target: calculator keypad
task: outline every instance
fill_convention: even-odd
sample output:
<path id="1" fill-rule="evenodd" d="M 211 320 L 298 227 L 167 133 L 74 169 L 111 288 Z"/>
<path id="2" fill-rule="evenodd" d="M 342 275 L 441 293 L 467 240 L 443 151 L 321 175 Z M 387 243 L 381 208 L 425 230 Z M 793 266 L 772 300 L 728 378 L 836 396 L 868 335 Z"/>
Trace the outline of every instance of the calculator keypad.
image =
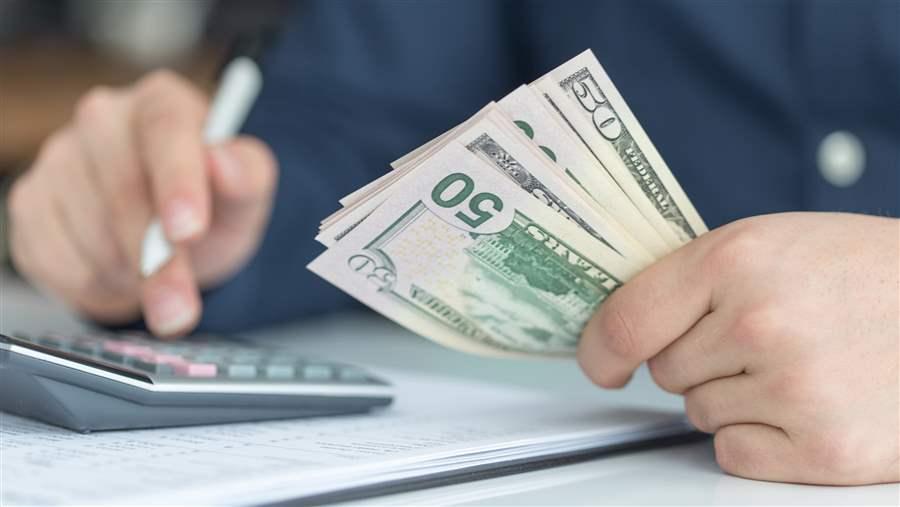
<path id="1" fill-rule="evenodd" d="M 247 382 L 364 384 L 377 382 L 363 370 L 356 367 L 298 357 L 284 351 L 270 351 L 249 346 L 234 345 L 230 342 L 214 342 L 192 339 L 176 342 L 164 342 L 140 333 L 124 333 L 68 336 L 56 335 L 43 335 L 36 337 L 18 334 L 15 339 L 38 346 L 41 350 L 51 353 L 55 352 L 120 369 L 134 371 L 151 377 L 155 381 L 199 381 L 213 379 L 220 381 Z"/>

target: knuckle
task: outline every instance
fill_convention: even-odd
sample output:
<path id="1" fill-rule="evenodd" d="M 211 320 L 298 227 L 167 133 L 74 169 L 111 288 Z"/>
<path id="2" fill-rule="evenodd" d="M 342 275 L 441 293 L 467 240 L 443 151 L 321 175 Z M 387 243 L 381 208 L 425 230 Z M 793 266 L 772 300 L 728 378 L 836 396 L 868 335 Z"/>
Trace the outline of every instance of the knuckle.
<path id="1" fill-rule="evenodd" d="M 71 148 L 70 141 L 64 130 L 58 130 L 49 135 L 43 142 L 40 148 L 35 167 L 38 168 L 48 165 L 53 165 L 61 162 L 63 163 L 72 157 L 70 152 Z"/>
<path id="2" fill-rule="evenodd" d="M 104 271 L 108 271 L 110 275 L 114 275 L 126 269 L 127 265 L 123 257 L 116 244 L 116 239 L 110 236 L 106 236 L 103 241 L 94 242 L 91 246 L 91 255 L 95 264 L 99 266 L 103 266 Z M 99 282 L 99 277 L 95 281 Z"/>
<path id="3" fill-rule="evenodd" d="M 276 162 L 274 154 L 268 145 L 263 141 L 255 137 L 249 136 L 245 136 L 240 139 L 242 143 L 248 151 L 252 153 L 255 159 L 259 165 L 268 166 L 275 166 Z"/>
<path id="4" fill-rule="evenodd" d="M 138 128 L 149 128 L 166 127 L 181 122 L 186 118 L 201 119 L 204 113 L 202 106 L 204 102 L 200 95 L 196 92 L 190 83 L 171 70 L 163 69 L 153 72 L 139 82 L 135 91 L 136 120 Z"/>
<path id="5" fill-rule="evenodd" d="M 708 251 L 705 265 L 716 273 L 731 272 L 752 272 L 757 270 L 760 257 L 759 252 L 766 247 L 758 231 L 751 222 L 735 223 L 731 231 L 714 244 Z"/>
<path id="6" fill-rule="evenodd" d="M 9 253 L 9 259 L 16 272 L 26 278 L 36 281 L 36 273 L 32 263 L 30 261 L 30 257 L 23 253 L 20 242 L 11 242 Z"/>
<path id="7" fill-rule="evenodd" d="M 110 199 L 111 206 L 118 212 L 126 212 L 134 206 L 146 200 L 146 179 L 139 168 L 134 167 L 132 168 L 123 168 L 111 180 L 110 188 L 111 192 Z"/>
<path id="8" fill-rule="evenodd" d="M 833 478 L 840 477 L 844 480 L 850 480 L 859 473 L 859 469 L 867 465 L 860 454 L 860 448 L 848 432 L 837 431 L 829 434 L 823 434 L 813 437 L 809 443 L 807 450 L 807 457 L 811 465 L 825 478 Z"/>
<path id="9" fill-rule="evenodd" d="M 172 107 L 168 101 L 164 100 L 145 100 L 140 103 L 134 122 L 137 129 L 143 132 L 164 132 L 173 128 L 181 123 L 184 112 L 180 109 L 176 107 Z"/>
<path id="10" fill-rule="evenodd" d="M 695 392 L 686 394 L 684 401 L 686 414 L 690 422 L 699 430 L 706 433 L 714 433 L 718 428 L 715 418 L 715 407 L 711 407 L 709 400 L 705 400 L 699 392 Z"/>
<path id="11" fill-rule="evenodd" d="M 277 160 L 269 146 L 257 138 L 248 136 L 242 136 L 229 147 L 229 152 L 245 170 L 240 171 L 242 184 L 238 193 L 241 196 L 263 197 L 273 194 L 278 181 L 278 173 Z"/>
<path id="12" fill-rule="evenodd" d="M 599 366 L 596 358 L 591 355 L 583 345 L 583 339 L 579 346 L 576 358 L 580 368 L 592 383 L 601 387 L 605 387 L 607 383 L 606 378 L 603 374 L 603 369 Z"/>
<path id="13" fill-rule="evenodd" d="M 633 327 L 628 316 L 617 299 L 613 298 L 604 303 L 599 316 L 598 327 L 600 335 L 606 349 L 619 357 L 627 359 L 639 359 L 640 349 L 633 333 Z"/>
<path id="14" fill-rule="evenodd" d="M 745 311 L 737 316 L 734 321 L 732 331 L 733 338 L 740 344 L 753 352 L 761 352 L 769 349 L 782 334 L 782 318 L 780 313 L 777 309 L 770 307 L 763 307 Z"/>
<path id="15" fill-rule="evenodd" d="M 106 246 L 91 252 L 104 267 L 114 268 L 123 266 L 131 266 L 132 256 L 125 253 L 134 254 L 131 248 L 138 249 L 144 228 L 152 212 L 149 195 L 145 188 L 145 183 L 133 175 L 111 182 L 110 187 L 106 192 L 107 211 L 109 215 L 108 230 L 102 233 L 109 238 Z"/>
<path id="16" fill-rule="evenodd" d="M 677 394 L 681 394 L 684 390 L 678 381 L 675 372 L 676 366 L 674 366 L 671 357 L 665 354 L 660 354 L 648 360 L 647 363 L 648 369 L 655 383 L 664 390 L 670 393 Z"/>
<path id="17" fill-rule="evenodd" d="M 79 266 L 69 266 L 68 273 L 67 288 L 76 294 L 92 294 L 101 284 L 101 279 L 97 270 L 91 269 L 83 265 Z"/>
<path id="18" fill-rule="evenodd" d="M 155 96 L 158 94 L 167 94 L 184 86 L 183 79 L 176 73 L 169 69 L 159 69 L 151 72 L 141 79 L 137 85 L 137 90 L 140 95 L 148 95 Z"/>
<path id="19" fill-rule="evenodd" d="M 586 362 L 579 357 L 579 363 L 582 370 L 591 382 L 596 386 L 609 389 L 612 388 L 620 387 L 620 383 L 607 370 L 598 367 L 593 363 Z"/>
<path id="20" fill-rule="evenodd" d="M 609 389 L 622 388 L 627 382 L 629 378 L 623 378 L 623 374 L 618 374 L 610 366 L 606 358 L 607 354 L 602 350 L 598 350 L 599 343 L 591 338 L 593 334 L 592 332 L 587 338 L 580 341 L 578 348 L 577 359 L 579 366 L 592 383 L 600 387 Z"/>
<path id="21" fill-rule="evenodd" d="M 34 281 L 39 279 L 37 271 L 34 265 L 33 258 L 28 253 L 21 240 L 21 235 L 14 230 L 9 252 L 9 260 L 17 272 Z"/>
<path id="22" fill-rule="evenodd" d="M 278 164 L 277 159 L 270 147 L 265 143 L 259 139 L 251 137 L 247 139 L 248 147 L 256 153 L 257 167 L 260 169 L 253 172 L 259 175 L 257 182 L 257 190 L 261 193 L 271 193 L 274 189 L 277 183 L 278 177 Z"/>
<path id="23" fill-rule="evenodd" d="M 52 287 L 56 287 L 60 282 L 59 277 L 54 268 L 54 263 L 46 248 L 34 248 L 29 254 L 28 265 L 31 270 L 33 276 L 38 280 Z"/>
<path id="24" fill-rule="evenodd" d="M 742 467 L 746 465 L 749 457 L 745 449 L 738 445 L 738 442 L 733 431 L 728 427 L 717 432 L 714 437 L 714 449 L 716 460 L 721 469 L 729 474 L 740 475 L 742 471 Z"/>
<path id="25" fill-rule="evenodd" d="M 31 200 L 28 195 L 30 193 L 29 176 L 26 175 L 19 178 L 11 187 L 7 196 L 7 208 L 12 224 L 19 222 L 25 217 L 28 212 L 28 207 Z"/>
<path id="26" fill-rule="evenodd" d="M 804 410 L 804 407 L 811 407 L 815 410 L 824 408 L 824 405 L 830 402 L 831 394 L 826 386 L 828 377 L 824 377 L 812 367 L 808 365 L 799 364 L 781 373 L 772 383 L 770 389 L 772 397 L 791 407 L 797 411 Z"/>
<path id="27" fill-rule="evenodd" d="M 88 125 L 105 118 L 109 115 L 110 111 L 113 106 L 113 92 L 109 87 L 98 86 L 91 89 L 80 98 L 75 107 L 75 117 L 76 123 Z"/>

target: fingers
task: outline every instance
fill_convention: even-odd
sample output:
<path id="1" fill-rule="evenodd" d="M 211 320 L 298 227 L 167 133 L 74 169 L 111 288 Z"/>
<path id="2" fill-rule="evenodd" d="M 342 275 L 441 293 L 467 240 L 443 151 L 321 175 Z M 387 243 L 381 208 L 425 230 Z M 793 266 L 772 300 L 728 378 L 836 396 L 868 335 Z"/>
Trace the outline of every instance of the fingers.
<path id="1" fill-rule="evenodd" d="M 167 236 L 171 241 L 181 242 L 200 237 L 209 226 L 211 202 L 206 166 L 206 153 L 202 133 L 206 112 L 205 101 L 189 84 L 173 73 L 161 71 L 143 80 L 135 92 L 133 127 L 136 134 L 137 152 L 149 178 L 154 207 L 159 213 Z"/>
<path id="2" fill-rule="evenodd" d="M 732 316 L 730 311 L 721 308 L 706 315 L 683 335 L 670 344 L 658 354 L 647 361 L 649 369 L 654 380 L 662 389 L 675 394 L 682 394 L 694 387 L 720 378 L 729 377 L 743 373 L 748 366 L 746 356 L 733 338 L 734 329 Z"/>
<path id="3" fill-rule="evenodd" d="M 101 191 L 95 198 L 99 202 L 104 203 L 112 223 L 112 229 L 119 247 L 125 254 L 132 273 L 136 277 L 139 272 L 140 258 L 140 246 L 144 229 L 149 222 L 153 213 L 148 182 L 137 156 L 129 119 L 131 106 L 127 93 L 108 89 L 97 89 L 88 94 L 79 104 L 75 117 L 76 129 L 92 180 Z"/>
<path id="4" fill-rule="evenodd" d="M 701 248 L 706 237 L 702 237 L 662 259 L 625 284 L 604 302 L 588 323 L 582 334 L 578 352 L 579 362 L 588 377 L 600 386 L 612 388 L 623 386 L 640 363 L 655 355 L 684 333 L 712 309 L 712 285 L 703 270 L 695 269 L 697 250 Z"/>
<path id="5" fill-rule="evenodd" d="M 805 482 L 804 472 L 807 468 L 806 464 L 800 462 L 794 443 L 784 431 L 779 428 L 763 424 L 736 424 L 721 428 L 715 435 L 714 442 L 716 457 L 720 467 L 727 473 L 751 479 L 780 481 L 785 482 Z"/>
<path id="6" fill-rule="evenodd" d="M 91 174 L 105 199 L 119 246 L 126 253 L 131 275 L 138 278 L 142 240 L 146 228 L 154 215 L 160 215 L 169 240 L 180 241 L 198 238 L 208 228 L 210 191 L 205 149 L 201 133 L 206 103 L 185 83 L 170 73 L 157 73 L 144 80 L 132 91 L 97 90 L 83 100 L 76 117 L 79 135 L 90 163 Z M 176 254 L 165 270 L 133 289 L 132 298 L 142 301 L 146 321 L 151 331 L 162 336 L 174 336 L 188 331 L 200 317 L 200 307 L 197 283 L 191 267 L 190 252 L 185 248 L 176 248 Z"/>
<path id="7" fill-rule="evenodd" d="M 277 165 L 269 149 L 259 139 L 243 136 L 209 149 L 209 159 L 208 163 L 214 198 L 213 215 L 213 225 L 203 242 L 190 245 L 196 273 L 202 287 L 214 284 L 228 277 L 238 268 L 243 265 L 253 252 L 264 230 L 271 208 L 277 176 Z"/>
<path id="8" fill-rule="evenodd" d="M 176 336 L 191 330 L 199 319 L 202 305 L 198 288 L 222 280 L 243 264 L 252 251 L 248 245 L 257 243 L 270 209 L 276 178 L 276 164 L 268 148 L 255 138 L 242 137 L 212 148 L 204 149 L 202 170 L 206 173 L 214 202 L 211 226 L 205 233 L 201 242 L 177 248 L 172 260 L 161 271 L 145 281 L 142 296 L 148 326 L 159 336 Z"/>
<path id="9" fill-rule="evenodd" d="M 51 161 L 48 168 L 46 185 L 49 191 L 51 200 L 56 203 L 64 227 L 78 250 L 94 272 L 98 281 L 113 291 L 122 292 L 134 290 L 138 281 L 131 270 L 126 256 L 115 237 L 112 224 L 106 203 L 83 157 L 70 156 L 64 161 Z M 75 153 L 79 150 L 78 139 L 68 128 L 61 136 L 66 146 L 66 153 Z"/>
<path id="10" fill-rule="evenodd" d="M 71 127 L 60 132 L 47 145 L 30 173 L 15 185 L 11 202 L 14 259 L 35 283 L 47 287 L 95 319 L 108 322 L 135 318 L 142 303 L 149 329 L 161 335 L 174 336 L 190 330 L 199 319 L 201 308 L 198 283 L 207 284 L 237 270 L 254 251 L 269 213 L 276 176 L 275 160 L 261 142 L 245 137 L 210 150 L 202 139 L 207 102 L 195 89 L 172 73 L 158 72 L 129 89 L 96 88 L 80 101 Z M 139 278 L 142 238 L 153 217 L 160 216 L 167 238 L 175 244 L 175 256 L 158 275 L 146 280 Z M 212 214 L 212 200 L 216 201 L 215 225 Z"/>
<path id="11" fill-rule="evenodd" d="M 58 295 L 81 312 L 100 317 L 111 323 L 124 322 L 133 318 L 137 309 L 137 300 L 111 293 L 100 281 L 97 270 L 91 261 L 85 257 L 74 241 L 75 234 L 64 222 L 59 202 L 41 195 L 44 182 L 35 178 L 49 173 L 35 173 L 18 182 L 11 196 L 10 209 L 13 215 L 12 240 L 12 257 L 17 268 L 37 285 Z"/>
<path id="12" fill-rule="evenodd" d="M 751 375 L 740 374 L 731 377 L 719 378 L 693 387 L 684 394 L 686 414 L 693 425 L 698 429 L 707 433 L 713 433 L 726 426 L 744 423 L 759 423 L 774 424 L 779 418 L 779 412 L 773 402 L 766 397 L 760 382 Z"/>
<path id="13" fill-rule="evenodd" d="M 200 317 L 202 304 L 197 284 L 190 262 L 190 256 L 185 247 L 176 247 L 176 252 L 172 259 L 157 273 L 142 284 L 141 296 L 146 324 L 155 335 L 162 337 L 175 337 L 185 334 L 195 327 Z"/>
<path id="14" fill-rule="evenodd" d="M 142 302 L 150 329 L 162 335 L 177 335 L 190 329 L 200 317 L 200 300 L 191 255 L 183 241 L 199 239 L 210 226 L 211 180 L 202 133 L 206 102 L 190 85 L 169 73 L 156 73 L 130 89 L 97 88 L 80 100 L 71 126 L 57 133 L 45 144 L 34 167 L 14 187 L 10 201 L 13 256 L 17 266 L 37 285 L 46 287 L 73 306 L 104 322 L 118 322 L 136 318 Z M 138 277 L 143 233 L 154 215 L 161 215 L 169 239 L 177 243 L 175 259 L 160 275 L 144 282 Z M 260 188 L 254 180 L 238 179 L 223 187 L 239 198 Z"/>
<path id="15" fill-rule="evenodd" d="M 268 147 L 256 138 L 246 136 L 242 136 L 210 149 L 210 166 L 216 203 L 215 212 L 229 212 L 230 208 L 250 206 L 267 208 L 271 202 L 271 198 L 277 179 L 277 166 L 273 155 Z"/>

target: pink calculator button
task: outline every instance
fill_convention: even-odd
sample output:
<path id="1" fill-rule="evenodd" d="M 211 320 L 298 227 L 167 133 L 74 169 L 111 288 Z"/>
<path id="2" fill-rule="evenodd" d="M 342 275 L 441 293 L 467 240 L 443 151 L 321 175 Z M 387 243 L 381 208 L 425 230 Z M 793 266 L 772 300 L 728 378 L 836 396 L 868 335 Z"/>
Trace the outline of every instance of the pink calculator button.
<path id="1" fill-rule="evenodd" d="M 108 341 L 104 343 L 104 349 L 108 351 L 130 356 L 138 356 L 148 354 L 152 354 L 153 352 L 152 348 L 145 346 L 135 344 L 121 341 Z"/>
<path id="2" fill-rule="evenodd" d="M 154 352 L 151 347 L 133 344 L 126 344 L 122 347 L 125 354 L 135 356 L 153 354 Z"/>
<path id="3" fill-rule="evenodd" d="M 172 354 L 165 354 L 157 353 L 153 354 L 151 362 L 158 364 L 162 364 L 174 366 L 187 363 L 189 362 L 181 356 Z"/>
<path id="4" fill-rule="evenodd" d="M 118 341 L 105 341 L 103 345 L 104 350 L 117 353 L 124 353 L 124 349 L 125 343 Z"/>
<path id="5" fill-rule="evenodd" d="M 217 376 L 217 365 L 208 363 L 181 363 L 173 365 L 175 372 L 179 375 L 197 378 L 208 378 Z"/>

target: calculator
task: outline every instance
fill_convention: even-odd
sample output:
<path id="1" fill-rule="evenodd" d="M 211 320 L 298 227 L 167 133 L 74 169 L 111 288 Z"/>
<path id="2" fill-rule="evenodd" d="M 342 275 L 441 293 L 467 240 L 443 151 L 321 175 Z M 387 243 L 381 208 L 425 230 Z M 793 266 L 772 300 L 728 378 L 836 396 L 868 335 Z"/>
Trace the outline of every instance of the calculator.
<path id="1" fill-rule="evenodd" d="M 389 405 L 393 400 L 391 384 L 359 367 L 299 356 L 289 351 L 265 348 L 235 339 L 216 336 L 191 337 L 177 341 L 161 341 L 142 333 L 96 333 L 70 336 L 57 334 L 30 335 L 17 333 L 15 337 L 0 334 L 0 410 L 32 418 L 81 432 L 235 422 L 360 413 Z"/>

